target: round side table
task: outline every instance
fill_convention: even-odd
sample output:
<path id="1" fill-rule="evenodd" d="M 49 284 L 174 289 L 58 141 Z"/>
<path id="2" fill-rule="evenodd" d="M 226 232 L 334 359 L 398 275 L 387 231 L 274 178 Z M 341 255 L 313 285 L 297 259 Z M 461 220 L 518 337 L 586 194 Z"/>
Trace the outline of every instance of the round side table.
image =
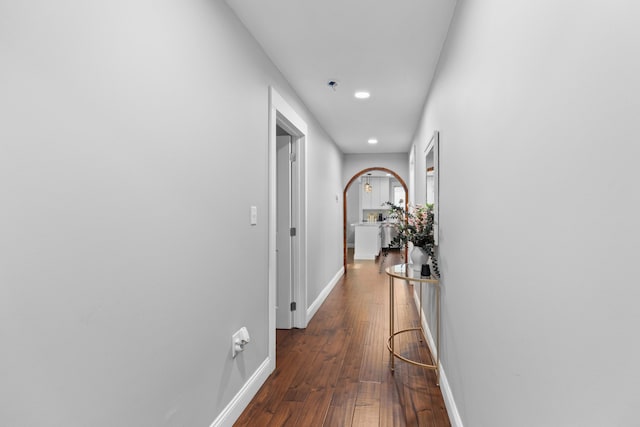
<path id="1" fill-rule="evenodd" d="M 397 358 L 411 364 L 425 368 L 435 370 L 437 381 L 439 386 L 439 347 L 440 325 L 440 287 L 439 280 L 432 276 L 421 276 L 419 271 L 414 271 L 409 264 L 398 264 L 386 268 L 385 271 L 389 278 L 389 290 L 390 302 L 389 313 L 390 317 L 389 326 L 389 335 L 387 347 L 391 354 L 391 370 L 394 371 L 395 367 L 395 358 Z M 416 283 L 420 285 L 419 296 L 419 307 L 420 327 L 395 330 L 395 300 L 394 295 L 396 279 L 404 280 L 407 284 L 411 282 Z M 420 331 L 427 346 L 434 364 L 428 364 L 408 359 L 395 351 L 395 337 L 400 334 L 406 333 L 413 331 Z M 423 316 L 422 303 L 423 283 L 435 287 L 436 307 L 435 352 L 430 346 L 423 327 Z"/>

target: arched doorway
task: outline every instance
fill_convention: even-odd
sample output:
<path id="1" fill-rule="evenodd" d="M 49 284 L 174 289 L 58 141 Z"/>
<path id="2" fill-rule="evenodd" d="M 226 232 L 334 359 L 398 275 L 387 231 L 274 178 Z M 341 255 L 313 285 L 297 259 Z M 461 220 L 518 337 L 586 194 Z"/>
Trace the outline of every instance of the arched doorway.
<path id="1" fill-rule="evenodd" d="M 407 211 L 409 202 L 408 199 L 408 188 L 404 180 L 394 171 L 384 167 L 379 167 L 375 166 L 375 167 L 366 168 L 353 175 L 346 185 L 343 191 L 343 264 L 345 275 L 347 271 L 347 192 L 353 182 L 359 178 L 359 177 L 372 171 L 381 171 L 390 174 L 401 184 L 405 192 L 406 198 L 405 196 L 404 207 Z M 405 260 L 406 258 L 406 247 L 405 249 Z"/>

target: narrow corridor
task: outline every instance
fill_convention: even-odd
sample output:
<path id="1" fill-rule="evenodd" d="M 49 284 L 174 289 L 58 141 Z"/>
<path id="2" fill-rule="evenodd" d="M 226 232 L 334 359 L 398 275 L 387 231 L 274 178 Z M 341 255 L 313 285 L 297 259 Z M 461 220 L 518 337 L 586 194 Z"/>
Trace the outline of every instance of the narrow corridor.
<path id="1" fill-rule="evenodd" d="M 305 330 L 277 330 L 277 367 L 236 423 L 235 426 L 414 426 L 450 426 L 441 392 L 436 383 L 435 372 L 401 362 L 396 363 L 396 371 L 393 376 L 389 369 L 389 355 L 386 345 L 389 324 L 388 311 L 388 276 L 381 271 L 380 260 L 354 262 L 350 256 L 346 275 L 341 279 Z M 411 286 L 396 286 L 396 311 L 398 324 L 418 327 L 418 314 L 411 296 Z M 429 362 L 428 355 L 416 332 L 415 336 L 408 334 L 399 338 L 401 351 L 405 356 Z M 382 258 L 385 267 L 402 262 L 399 252 L 391 252 L 386 259 Z"/>

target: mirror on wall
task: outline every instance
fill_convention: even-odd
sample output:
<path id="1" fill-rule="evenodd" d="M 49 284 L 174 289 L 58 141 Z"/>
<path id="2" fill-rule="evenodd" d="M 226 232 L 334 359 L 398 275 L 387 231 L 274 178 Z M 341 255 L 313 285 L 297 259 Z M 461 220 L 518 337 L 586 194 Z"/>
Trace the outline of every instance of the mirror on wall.
<path id="1" fill-rule="evenodd" d="M 433 206 L 434 216 L 434 239 L 435 245 L 438 245 L 439 239 L 438 235 L 439 221 L 439 205 L 438 201 L 439 195 L 439 173 L 438 169 L 439 157 L 439 131 L 434 131 L 432 136 L 426 147 L 425 152 L 426 182 L 426 203 Z"/>

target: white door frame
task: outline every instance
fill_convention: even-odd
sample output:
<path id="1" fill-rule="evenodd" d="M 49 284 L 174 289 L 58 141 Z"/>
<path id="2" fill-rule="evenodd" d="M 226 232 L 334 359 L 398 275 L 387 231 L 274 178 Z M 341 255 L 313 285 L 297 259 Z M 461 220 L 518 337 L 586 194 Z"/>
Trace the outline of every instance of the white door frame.
<path id="1" fill-rule="evenodd" d="M 306 179 L 306 152 L 308 129 L 306 122 L 300 117 L 278 93 L 274 88 L 269 86 L 269 129 L 268 146 L 269 165 L 268 169 L 269 177 L 269 229 L 268 234 L 269 294 L 268 298 L 269 310 L 269 357 L 272 364 L 272 369 L 275 369 L 276 293 L 276 274 L 277 270 L 276 257 L 276 174 L 277 170 L 276 147 L 276 124 L 292 136 L 292 142 L 296 145 L 298 166 L 297 207 L 297 217 L 294 221 L 297 231 L 293 246 L 294 256 L 298 261 L 294 267 L 294 281 L 293 298 L 297 305 L 293 318 L 293 328 L 305 328 L 307 324 L 306 312 L 307 286 L 307 263 L 306 226 L 307 222 Z"/>

